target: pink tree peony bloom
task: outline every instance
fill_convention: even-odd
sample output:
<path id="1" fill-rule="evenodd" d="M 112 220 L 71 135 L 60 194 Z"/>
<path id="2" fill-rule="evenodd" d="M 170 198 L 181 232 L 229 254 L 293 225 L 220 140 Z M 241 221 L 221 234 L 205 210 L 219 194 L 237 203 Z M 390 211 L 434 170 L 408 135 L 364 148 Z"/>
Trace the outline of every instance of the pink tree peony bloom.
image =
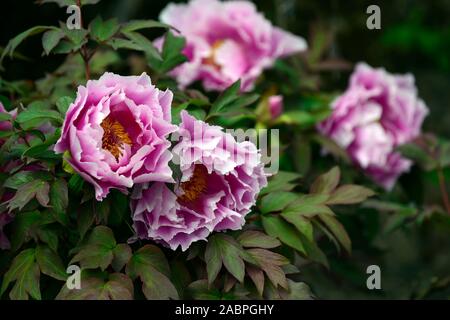
<path id="1" fill-rule="evenodd" d="M 419 99 L 412 75 L 393 75 L 388 73 L 383 69 L 374 69 L 365 64 L 359 63 L 351 77 L 350 84 L 346 92 L 335 100 L 332 105 L 333 112 L 329 118 L 319 125 L 319 129 L 324 135 L 328 136 L 347 151 L 354 163 L 363 169 L 376 182 L 388 190 L 392 188 L 400 175 L 410 169 L 412 162 L 404 158 L 395 150 L 398 146 L 414 139 L 420 134 L 422 122 L 429 111 L 423 101 Z"/>
<path id="2" fill-rule="evenodd" d="M 172 192 L 164 183 L 157 183 L 141 185 L 135 188 L 131 204 L 133 215 L 134 227 L 139 238 L 150 239 L 163 243 L 175 251 L 180 245 L 184 252 L 193 242 L 205 239 L 212 231 L 231 230 L 240 229 L 245 222 L 245 216 L 254 204 L 260 189 L 267 185 L 267 179 L 260 159 L 260 155 L 255 145 L 247 141 L 238 143 L 231 134 L 223 132 L 221 128 L 216 126 L 211 126 L 194 118 L 183 111 L 181 115 L 180 136 L 181 140 L 174 148 L 174 159 L 179 161 L 182 176 Z"/>
<path id="3" fill-rule="evenodd" d="M 282 114 L 283 110 L 283 96 L 279 95 L 269 96 L 268 102 L 270 114 L 273 120 L 274 119 L 278 117 Z"/>
<path id="4" fill-rule="evenodd" d="M 88 81 L 86 87 L 80 85 L 75 102 L 71 104 L 67 112 L 62 131 L 61 137 L 55 146 L 55 151 L 59 153 L 68 152 L 67 160 L 74 170 L 94 186 L 97 200 L 105 198 L 112 187 L 124 192 L 136 183 L 143 183 L 151 181 L 173 182 L 172 172 L 168 165 L 172 156 L 168 150 L 170 143 L 167 139 L 168 135 L 176 130 L 176 126 L 171 124 L 171 104 L 173 96 L 171 90 L 161 91 L 151 84 L 151 80 L 145 73 L 140 76 L 130 76 L 126 77 L 106 72 L 98 81 Z"/>
<path id="5" fill-rule="evenodd" d="M 239 79 L 242 79 L 242 90 L 246 91 L 251 90 L 255 81 L 265 69 L 271 67 L 276 59 L 285 56 L 306 50 L 307 46 L 304 39 L 273 26 L 262 14 L 258 13 L 254 4 L 247 1 L 231 1 L 223 2 L 216 0 L 192 0 L 187 4 L 169 4 L 160 15 L 160 20 L 177 28 L 187 40 L 184 52 L 189 61 L 176 68 L 172 73 L 182 88 L 200 79 L 207 90 L 223 90 Z M 161 45 L 161 39 L 156 43 Z"/>

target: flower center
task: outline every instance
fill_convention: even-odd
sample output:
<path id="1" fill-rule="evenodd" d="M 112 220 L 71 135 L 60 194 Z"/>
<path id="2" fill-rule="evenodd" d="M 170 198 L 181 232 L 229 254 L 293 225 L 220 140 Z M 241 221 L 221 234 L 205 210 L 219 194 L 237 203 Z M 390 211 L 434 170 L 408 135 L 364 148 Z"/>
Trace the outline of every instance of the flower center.
<path id="1" fill-rule="evenodd" d="M 223 40 L 216 40 L 213 44 L 211 48 L 211 52 L 209 56 L 207 58 L 203 59 L 203 63 L 207 65 L 213 66 L 214 68 L 219 69 L 222 67 L 216 63 L 216 53 L 218 49 L 222 46 L 225 41 Z"/>
<path id="2" fill-rule="evenodd" d="M 178 199 L 185 202 L 188 201 L 193 201 L 199 198 L 200 195 L 206 190 L 207 186 L 207 179 L 208 173 L 206 169 L 203 165 L 196 165 L 193 173 L 191 177 L 188 181 L 181 183 L 181 187 L 185 193 Z"/>
<path id="3" fill-rule="evenodd" d="M 101 126 L 103 128 L 104 132 L 102 139 L 102 148 L 109 151 L 117 160 L 122 155 L 123 151 L 123 144 L 132 145 L 132 142 L 125 129 L 118 121 L 111 119 L 109 115 L 102 121 Z"/>

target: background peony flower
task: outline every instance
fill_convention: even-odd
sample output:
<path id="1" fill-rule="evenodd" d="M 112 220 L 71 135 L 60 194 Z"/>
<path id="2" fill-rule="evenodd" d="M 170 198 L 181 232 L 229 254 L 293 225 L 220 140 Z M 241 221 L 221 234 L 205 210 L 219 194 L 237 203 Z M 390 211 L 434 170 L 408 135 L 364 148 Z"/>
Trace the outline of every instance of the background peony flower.
<path id="1" fill-rule="evenodd" d="M 171 169 L 167 166 L 172 156 L 168 150 L 170 143 L 167 139 L 168 135 L 176 130 L 176 126 L 171 124 L 171 104 L 173 96 L 171 90 L 161 91 L 151 84 L 151 80 L 145 73 L 140 76 L 130 76 L 126 77 L 106 72 L 98 81 L 88 81 L 86 87 L 80 85 L 75 102 L 71 104 L 67 112 L 62 131 L 61 137 L 55 146 L 55 151 L 59 153 L 69 152 L 70 156 L 66 157 L 71 166 L 86 180 L 95 187 L 97 201 L 105 198 L 112 187 L 124 192 L 136 183 L 143 183 L 151 181 L 162 181 L 169 182 L 173 181 Z"/>
<path id="2" fill-rule="evenodd" d="M 184 52 L 189 61 L 176 68 L 172 73 L 182 88 L 200 79 L 207 90 L 223 90 L 239 79 L 242 79 L 242 90 L 246 91 L 251 90 L 255 81 L 265 69 L 271 67 L 276 59 L 288 55 L 306 50 L 307 46 L 304 39 L 273 26 L 262 14 L 258 13 L 254 4 L 248 1 L 191 0 L 188 4 L 169 4 L 161 13 L 160 20 L 177 28 L 187 40 Z M 162 40 L 156 41 L 161 45 Z"/>
<path id="3" fill-rule="evenodd" d="M 420 134 L 422 122 L 429 111 L 423 101 L 418 98 L 413 75 L 393 75 L 388 73 L 383 69 L 375 69 L 363 63 L 359 63 L 351 77 L 350 84 L 346 92 L 335 100 L 332 105 L 333 112 L 329 118 L 320 124 L 318 128 L 323 134 L 328 136 L 347 151 L 354 162 L 364 170 L 376 182 L 388 190 L 392 188 L 399 176 L 410 169 L 412 162 L 402 157 L 395 148 L 414 139 Z"/>
<path id="4" fill-rule="evenodd" d="M 164 183 L 157 183 L 142 185 L 135 188 L 131 204 L 133 215 L 134 227 L 139 238 L 156 240 L 168 246 L 175 251 L 180 245 L 184 252 L 193 242 L 205 239 L 212 231 L 231 230 L 240 229 L 245 222 L 245 215 L 250 212 L 251 207 L 255 204 L 258 193 L 267 183 L 259 153 L 255 145 L 248 141 L 237 143 L 233 136 L 223 132 L 221 127 L 211 126 L 190 116 L 184 110 L 181 115 L 180 135 L 181 140 L 174 148 L 175 159 L 179 160 L 182 176 L 172 192 Z"/>
<path id="5" fill-rule="evenodd" d="M 274 119 L 278 117 L 282 114 L 283 110 L 283 96 L 279 95 L 273 95 L 275 96 L 270 96 L 268 100 L 268 104 L 271 117 Z"/>

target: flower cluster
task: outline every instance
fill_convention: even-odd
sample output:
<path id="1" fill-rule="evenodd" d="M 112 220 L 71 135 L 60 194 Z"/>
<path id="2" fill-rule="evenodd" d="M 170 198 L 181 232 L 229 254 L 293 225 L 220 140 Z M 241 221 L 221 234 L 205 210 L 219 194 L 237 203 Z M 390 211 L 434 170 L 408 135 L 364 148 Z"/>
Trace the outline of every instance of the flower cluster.
<path id="1" fill-rule="evenodd" d="M 420 134 L 422 122 L 429 111 L 423 101 L 419 99 L 412 75 L 391 75 L 383 69 L 374 69 L 362 63 L 357 66 L 355 71 L 351 77 L 350 84 L 346 92 L 335 100 L 332 105 L 333 110 L 331 116 L 319 125 L 319 131 L 331 138 L 340 146 L 346 149 L 352 160 L 380 185 L 387 189 L 391 189 L 400 175 L 409 170 L 412 162 L 402 157 L 396 150 L 399 145 L 409 142 Z"/>
<path id="2" fill-rule="evenodd" d="M 186 39 L 187 43 L 184 52 L 189 61 L 176 68 L 172 73 L 182 88 L 196 81 L 202 81 L 204 87 L 208 90 L 223 90 L 240 78 L 242 82 L 242 90 L 247 91 L 252 89 L 256 80 L 261 74 L 263 70 L 273 65 L 274 61 L 279 58 L 306 50 L 307 45 L 304 39 L 273 26 L 262 14 L 258 12 L 254 4 L 248 1 L 191 0 L 188 4 L 169 4 L 161 13 L 160 20 L 177 28 Z M 157 44 L 161 46 L 162 39 L 158 39 Z"/>
<path id="3" fill-rule="evenodd" d="M 61 137 L 55 146 L 56 152 L 65 154 L 65 158 L 75 171 L 94 186 L 97 200 L 104 199 L 112 188 L 126 193 L 128 188 L 134 187 L 131 204 L 135 230 L 140 238 L 153 239 L 169 246 L 174 250 L 180 246 L 185 251 L 193 241 L 204 239 L 213 231 L 240 229 L 245 222 L 244 218 L 254 204 L 260 189 L 266 185 L 266 178 L 258 151 L 252 142 L 238 143 L 232 135 L 224 133 L 221 127 L 209 125 L 194 118 L 184 111 L 181 115 L 182 122 L 179 127 L 171 123 L 172 92 L 168 90 L 163 92 L 155 88 L 147 75 L 124 77 L 106 72 L 100 79 L 79 87 L 76 100 L 68 109 Z M 174 179 L 168 162 L 176 155 L 182 175 L 179 180 Z M 181 140 L 171 151 L 168 136 L 176 131 Z"/>

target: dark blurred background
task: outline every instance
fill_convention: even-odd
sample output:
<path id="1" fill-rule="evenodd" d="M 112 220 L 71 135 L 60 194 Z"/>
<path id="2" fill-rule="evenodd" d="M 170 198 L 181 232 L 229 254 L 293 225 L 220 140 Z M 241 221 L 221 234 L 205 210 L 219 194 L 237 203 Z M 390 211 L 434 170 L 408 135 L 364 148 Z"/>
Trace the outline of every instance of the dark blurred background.
<path id="1" fill-rule="evenodd" d="M 425 123 L 425 131 L 431 131 L 443 137 L 450 138 L 450 36 L 450 0 L 393 0 L 389 1 L 307 0 L 254 0 L 261 12 L 277 25 L 312 41 L 318 28 L 329 35 L 330 39 L 324 55 L 328 58 L 340 58 L 352 63 L 364 61 L 375 67 L 385 67 L 389 72 L 400 73 L 410 72 L 415 75 L 419 93 L 430 109 L 430 114 Z M 361 208 L 342 219 L 352 238 L 354 250 L 352 257 L 341 256 L 333 247 L 325 250 L 330 257 L 331 271 L 312 265 L 305 265 L 302 269 L 304 280 L 312 286 L 315 293 L 322 298 L 393 298 L 450 297 L 450 278 L 448 274 L 450 259 L 447 250 L 449 243 L 448 231 L 450 227 L 448 220 L 435 219 L 423 228 L 407 227 L 400 231 L 389 234 L 380 233 L 379 227 L 383 218 L 374 210 Z M 3 0 L 0 9 L 0 47 L 5 47 L 10 38 L 35 25 L 56 25 L 68 17 L 64 8 L 59 8 L 56 4 L 38 5 L 33 0 Z M 17 50 L 28 59 L 4 60 L 5 71 L 0 73 L 5 80 L 38 79 L 57 68 L 63 61 L 63 56 L 42 56 L 41 35 L 26 40 Z M 103 0 L 98 5 L 83 7 L 83 16 L 87 22 L 100 13 L 104 19 L 116 17 L 121 21 L 133 19 L 157 19 L 160 12 L 169 2 L 161 0 Z M 380 264 L 383 272 L 382 292 L 369 292 L 365 286 L 365 267 L 371 264 Z M 322 89 L 332 91 L 345 89 L 350 71 L 325 71 L 322 76 L 333 80 Z M 374 3 L 381 7 L 381 30 L 368 30 L 366 26 L 366 8 Z M 149 37 L 159 35 L 148 33 Z"/>

